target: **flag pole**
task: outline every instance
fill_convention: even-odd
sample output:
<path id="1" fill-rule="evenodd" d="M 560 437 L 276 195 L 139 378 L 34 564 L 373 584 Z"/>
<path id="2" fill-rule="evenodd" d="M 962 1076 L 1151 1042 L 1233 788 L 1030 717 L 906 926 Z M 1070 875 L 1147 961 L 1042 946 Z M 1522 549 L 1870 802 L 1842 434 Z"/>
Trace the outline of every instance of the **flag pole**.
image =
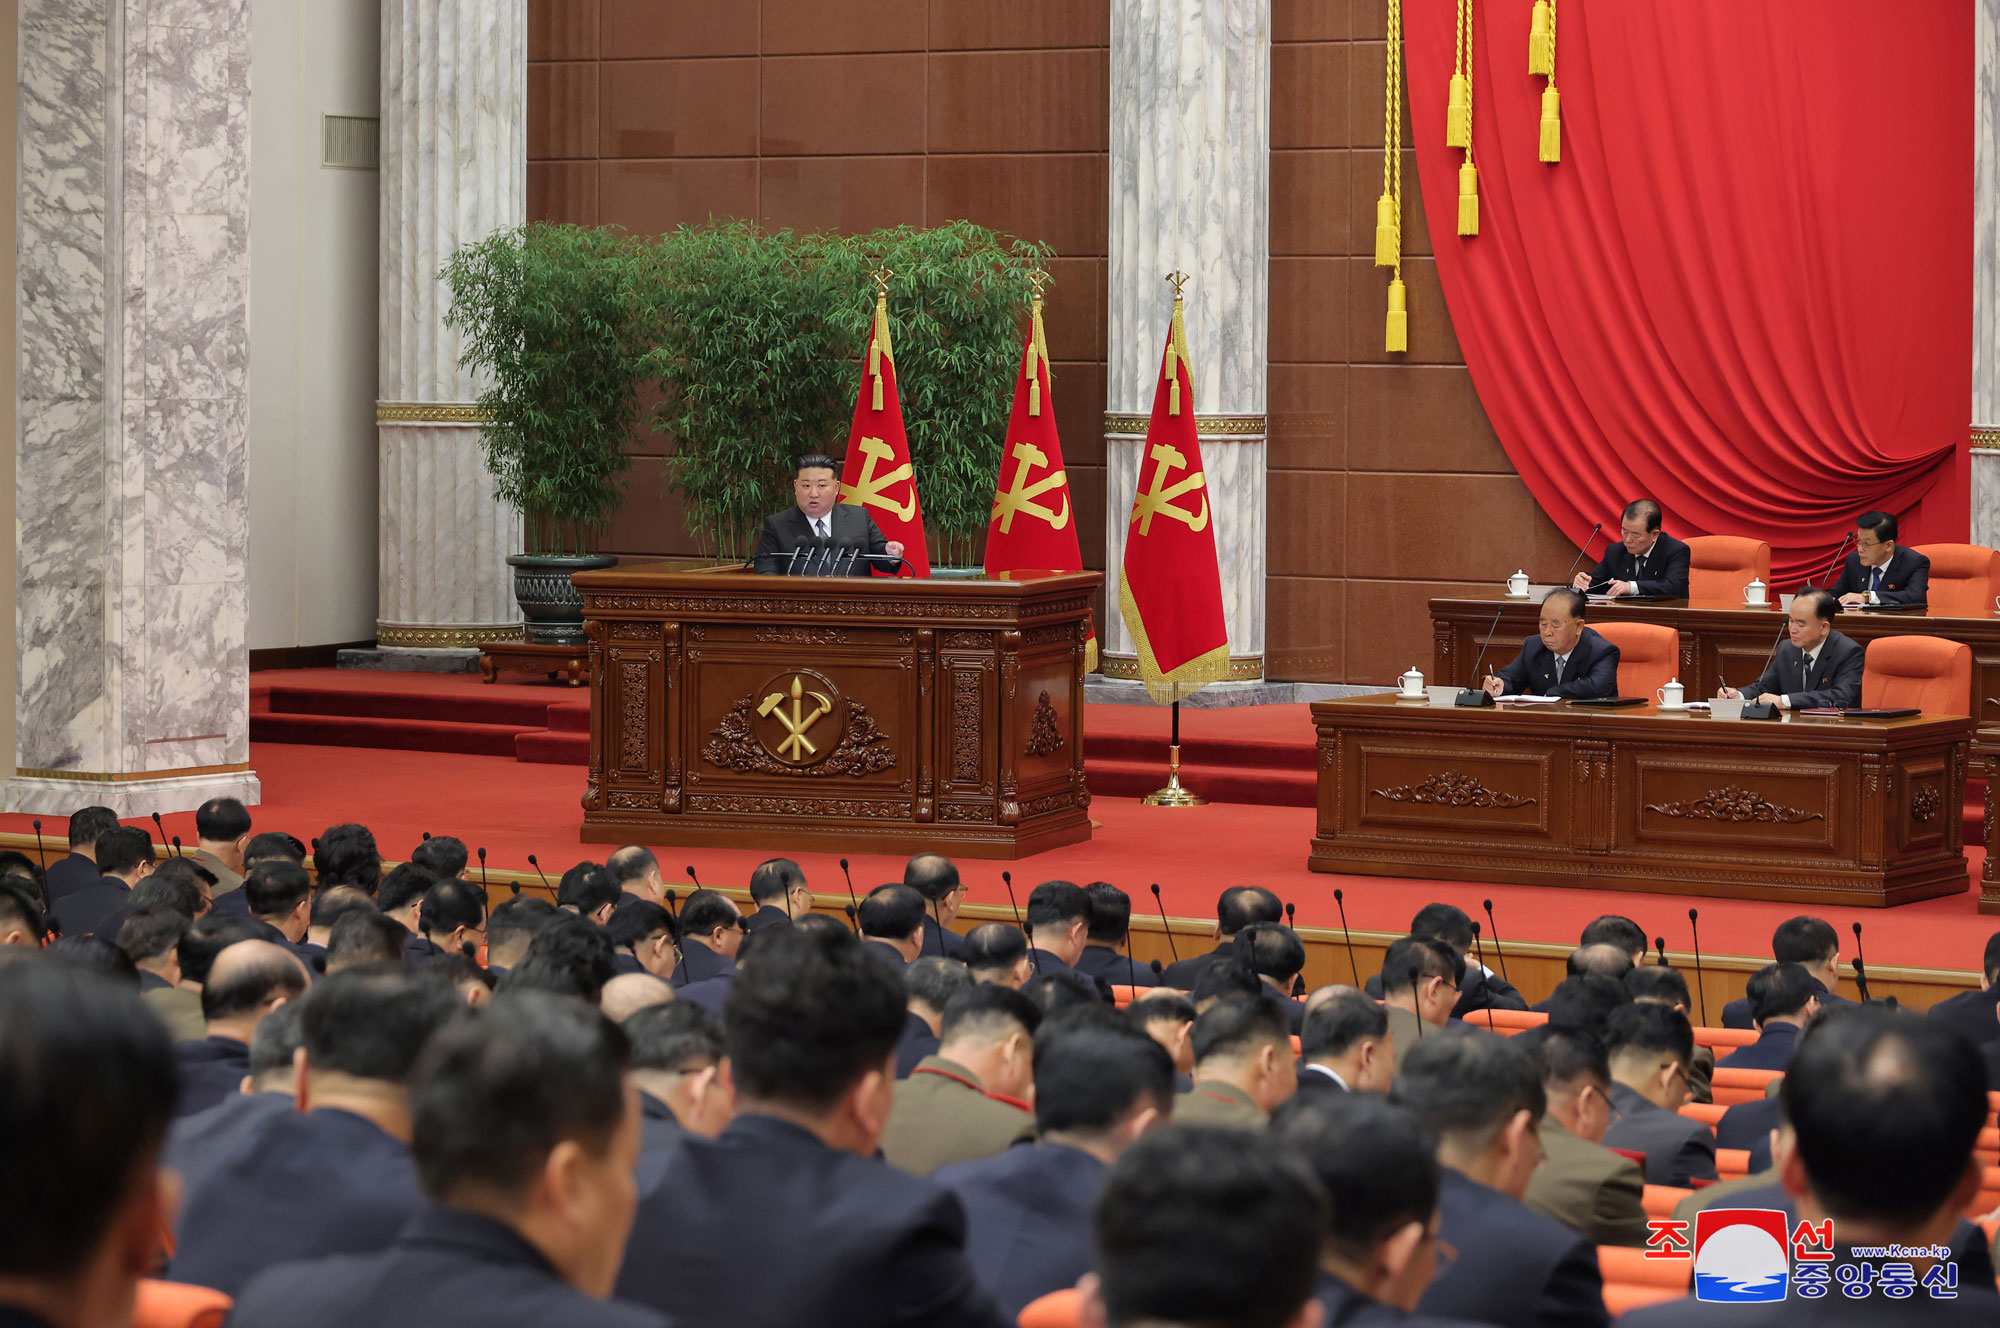
<path id="1" fill-rule="evenodd" d="M 1179 779 L 1179 683 L 1173 684 L 1173 698 L 1171 704 L 1171 738 L 1169 752 L 1169 779 L 1166 785 L 1141 799 L 1142 806 L 1189 807 L 1206 805 L 1206 800 L 1183 787 Z"/>

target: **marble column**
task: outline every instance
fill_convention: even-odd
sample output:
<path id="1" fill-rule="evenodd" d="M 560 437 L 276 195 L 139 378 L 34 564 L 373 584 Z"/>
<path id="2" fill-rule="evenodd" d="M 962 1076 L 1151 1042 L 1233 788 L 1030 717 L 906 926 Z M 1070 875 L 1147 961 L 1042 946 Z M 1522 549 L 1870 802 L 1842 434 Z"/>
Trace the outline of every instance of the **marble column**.
<path id="1" fill-rule="evenodd" d="M 1168 271 L 1189 273 L 1184 314 L 1200 436 L 1220 565 L 1234 681 L 1262 678 L 1265 633 L 1266 405 L 1270 113 L 1270 0 L 1111 0 L 1110 206 L 1108 325 L 1106 550 L 1108 621 L 1100 628 L 1106 676 L 1137 678 L 1135 647 L 1117 611 L 1116 583 L 1172 301 Z"/>
<path id="2" fill-rule="evenodd" d="M 2000 136 L 2000 0 L 1976 0 L 1974 307 L 1973 339 L 1971 493 L 1971 541 L 2000 548 Z"/>
<path id="3" fill-rule="evenodd" d="M 57 816 L 94 802 L 127 816 L 191 809 L 215 795 L 258 801 L 260 784 L 248 763 L 245 441 L 247 424 L 249 37 L 247 0 L 24 0 L 19 9 L 17 368 L 17 767 L 5 790 L 6 810 Z"/>
<path id="4" fill-rule="evenodd" d="M 497 501 L 481 456 L 477 377 L 458 367 L 458 335 L 444 323 L 450 295 L 436 275 L 457 247 L 525 220 L 526 0 L 382 0 L 379 424 L 380 484 L 378 640 L 385 649 L 470 649 L 483 640 L 517 638 L 521 628 L 505 557 L 522 549 L 520 516 Z"/>

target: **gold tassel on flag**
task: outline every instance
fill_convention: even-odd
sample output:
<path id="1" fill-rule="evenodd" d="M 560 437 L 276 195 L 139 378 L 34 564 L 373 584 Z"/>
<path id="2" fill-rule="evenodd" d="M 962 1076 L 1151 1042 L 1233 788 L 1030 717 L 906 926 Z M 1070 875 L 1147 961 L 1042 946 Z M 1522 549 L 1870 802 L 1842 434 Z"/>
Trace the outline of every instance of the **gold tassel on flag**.
<path id="1" fill-rule="evenodd" d="M 1469 148 L 1471 143 L 1471 112 L 1472 90 L 1471 63 L 1471 0 L 1457 0 L 1454 69 L 1449 85 L 1446 127 L 1446 142 L 1449 147 Z"/>
<path id="2" fill-rule="evenodd" d="M 871 409 L 878 411 L 884 409 L 884 392 L 880 361 L 884 353 L 893 357 L 886 306 L 886 293 L 889 282 L 895 274 L 884 267 L 870 272 L 878 287 L 878 294 L 869 346 L 867 372 L 872 381 Z"/>
<path id="3" fill-rule="evenodd" d="M 1181 394 L 1179 378 L 1179 365 L 1187 362 L 1186 342 L 1184 328 L 1182 287 L 1190 276 L 1177 270 L 1167 274 L 1165 279 L 1174 286 L 1174 300 L 1164 372 L 1168 376 L 1169 394 L 1169 416 L 1178 417 L 1181 413 Z"/>
<path id="4" fill-rule="evenodd" d="M 1399 276 L 1391 281 L 1389 288 L 1385 344 L 1385 351 L 1393 353 L 1406 352 L 1408 348 L 1407 297 L 1405 284 Z"/>
<path id="5" fill-rule="evenodd" d="M 1548 11 L 1546 21 L 1546 68 L 1542 71 L 1547 75 L 1548 83 L 1542 96 L 1538 159 L 1544 163 L 1559 163 L 1561 155 L 1560 99 L 1555 75 L 1556 27 L 1557 21 L 1556 0 L 1538 0 L 1537 11 L 1545 3 Z"/>
<path id="6" fill-rule="evenodd" d="M 1042 286 L 1048 280 L 1046 272 L 1038 270 L 1028 276 L 1033 289 L 1031 323 L 1031 330 L 1027 352 L 1026 371 L 1029 383 L 1028 413 L 1030 417 L 1039 417 L 1041 413 L 1041 370 L 1047 365 L 1046 344 L 1043 317 L 1043 303 Z"/>
<path id="7" fill-rule="evenodd" d="M 1528 72 L 1532 75 L 1549 76 L 1553 69 L 1550 39 L 1550 0 L 1536 0 L 1532 11 L 1528 50 Z"/>
<path id="8" fill-rule="evenodd" d="M 1458 233 L 1462 236 L 1476 236 L 1479 231 L 1479 205 L 1476 168 L 1468 158 L 1459 170 Z"/>
<path id="9" fill-rule="evenodd" d="M 1403 204 L 1400 173 L 1403 82 L 1402 23 L 1402 0 L 1388 0 L 1385 51 L 1385 91 L 1383 193 L 1378 202 L 1376 264 L 1392 268 L 1384 350 L 1393 353 L 1407 351 L 1407 320 L 1406 289 L 1401 277 L 1400 222 Z"/>
<path id="10" fill-rule="evenodd" d="M 1396 201 L 1390 191 L 1388 182 L 1389 164 L 1385 158 L 1385 190 L 1378 199 L 1375 238 L 1375 265 L 1379 267 L 1396 267 L 1400 259 L 1400 240 Z"/>

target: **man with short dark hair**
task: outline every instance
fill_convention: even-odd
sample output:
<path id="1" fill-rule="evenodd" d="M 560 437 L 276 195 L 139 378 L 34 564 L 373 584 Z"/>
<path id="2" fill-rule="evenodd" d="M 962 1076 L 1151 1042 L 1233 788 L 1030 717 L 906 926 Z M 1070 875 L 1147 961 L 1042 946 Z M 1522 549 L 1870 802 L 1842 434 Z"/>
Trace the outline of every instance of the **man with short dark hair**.
<path id="1" fill-rule="evenodd" d="M 546 900 L 524 892 L 504 900 L 492 909 L 487 921 L 487 969 L 498 980 L 524 957 L 536 933 L 561 912 Z"/>
<path id="2" fill-rule="evenodd" d="M 175 1051 L 182 1083 L 177 1112 L 186 1116 L 211 1106 L 238 1090 L 248 1067 L 248 1045 L 260 1020 L 279 1005 L 304 996 L 309 978 L 304 964 L 288 949 L 264 940 L 241 940 L 220 951 L 202 977 L 200 996 L 206 1031 L 203 1041 L 178 1043 Z M 183 947 L 195 934 L 196 928 L 183 938 Z"/>
<path id="3" fill-rule="evenodd" d="M 629 895 L 612 916 L 604 930 L 617 953 L 616 961 L 620 974 L 649 974 L 664 982 L 670 982 L 679 960 L 672 915 L 661 905 Z"/>
<path id="4" fill-rule="evenodd" d="M 560 912 L 536 933 L 520 963 L 509 970 L 502 990 L 531 989 L 572 996 L 594 1006 L 599 1002 L 604 986 L 618 975 L 612 945 L 603 929 L 578 915 Z"/>
<path id="5" fill-rule="evenodd" d="M 161 908 L 135 912 L 128 917 L 119 932 L 116 943 L 139 971 L 141 992 L 173 989 L 179 981 L 178 945 L 192 923 L 174 910 Z"/>
<path id="6" fill-rule="evenodd" d="M 1399 1068 L 1391 1100 L 1411 1109 L 1435 1138 L 1440 1173 L 1440 1234 L 1459 1254 L 1421 1296 L 1417 1307 L 1424 1313 L 1476 1319 L 1509 1328 L 1538 1328 L 1542 1325 L 1604 1326 L 1608 1321 L 1594 1246 L 1570 1228 L 1533 1210 L 1520 1201 L 1542 1156 L 1538 1130 L 1546 1105 L 1541 1076 L 1528 1052 L 1511 1041 L 1466 1029 L 1432 1033 L 1408 1052 Z"/>
<path id="7" fill-rule="evenodd" d="M 1517 657 L 1481 684 L 1491 696 L 1528 695 L 1576 699 L 1598 699 L 1616 696 L 1619 648 L 1585 625 L 1586 600 L 1582 591 L 1567 587 L 1550 590 L 1541 602 L 1538 635 L 1526 638 Z"/>
<path id="8" fill-rule="evenodd" d="M 900 981 L 905 968 L 922 954 L 925 900 L 914 888 L 898 884 L 885 884 L 870 891 L 861 901 L 856 916 L 864 948 L 887 966 L 890 972 Z"/>
<path id="9" fill-rule="evenodd" d="M 1739 1048 L 1717 1061 L 1717 1068 L 1727 1068 L 1783 1071 L 1790 1063 L 1803 1028 L 1819 1010 L 1818 984 L 1799 963 L 1772 963 L 1755 973 L 1745 985 L 1753 1021 L 1760 1030 L 1757 1042 Z"/>
<path id="10" fill-rule="evenodd" d="M 1774 931 L 1772 939 L 1772 956 L 1774 963 L 1796 964 L 1805 969 L 1814 984 L 1814 993 L 1823 1009 L 1854 1004 L 1837 993 L 1840 976 L 1840 942 L 1838 932 L 1825 920 L 1808 915 L 1799 915 L 1781 922 Z M 1722 1027 L 1750 1030 L 1755 1027 L 1748 995 L 1725 1004 L 1722 1013 Z"/>
<path id="11" fill-rule="evenodd" d="M 1692 1023 L 1692 997 L 1685 977 L 1675 969 L 1664 964 L 1638 965 L 1625 974 L 1621 985 L 1634 1002 L 1657 1004 L 1677 1010 Z M 1716 1059 L 1713 1047 L 1697 1042 L 1689 1066 L 1689 1097 L 1692 1102 L 1707 1104 L 1712 1101 L 1712 1077 Z"/>
<path id="12" fill-rule="evenodd" d="M 786 858 L 772 858 L 758 865 L 751 874 L 748 887 L 755 909 L 746 920 L 746 929 L 753 932 L 769 926 L 788 925 L 798 916 L 811 911 L 813 901 L 805 873 L 796 861 Z"/>
<path id="13" fill-rule="evenodd" d="M 335 884 L 354 885 L 373 895 L 381 877 L 381 856 L 375 839 L 368 827 L 354 823 L 345 823 L 325 829 L 316 842 L 314 860 L 318 881 L 322 887 Z"/>
<path id="14" fill-rule="evenodd" d="M 240 888 L 244 880 L 244 852 L 252 836 L 252 818 L 243 803 L 237 799 L 225 797 L 207 800 L 195 812 L 197 848 L 186 851 L 186 856 L 202 863 L 216 878 L 214 893 L 219 896 Z"/>
<path id="15" fill-rule="evenodd" d="M 8 1235 L 0 1244 L 0 1321 L 29 1328 L 107 1328 L 132 1322 L 136 1282 L 153 1274 L 160 1233 L 172 1222 L 176 1183 L 159 1165 L 162 1140 L 175 1107 L 176 1073 L 168 1037 L 128 986 L 60 964 L 26 961 L 0 965 L 0 1209 Z"/>
<path id="16" fill-rule="evenodd" d="M 1138 964 L 1131 959 L 1129 932 L 1132 902 L 1126 892 L 1111 883 L 1098 881 L 1085 887 L 1089 910 L 1088 941 L 1074 967 L 1100 983 L 1146 989 L 1158 984 L 1149 964 Z"/>
<path id="17" fill-rule="evenodd" d="M 405 962 L 405 948 L 411 934 L 401 923 L 378 912 L 357 910 L 341 915 L 329 930 L 325 972 L 332 974 L 358 967 L 387 964 L 400 965 Z"/>
<path id="18" fill-rule="evenodd" d="M 678 914 L 682 940 L 681 961 L 675 972 L 674 985 L 680 987 L 736 973 L 735 958 L 745 932 L 740 911 L 733 901 L 716 890 L 699 889 L 689 896 Z"/>
<path id="19" fill-rule="evenodd" d="M 413 862 L 405 862 L 392 869 L 371 891 L 382 914 L 399 922 L 414 936 L 418 933 L 422 899 L 426 893 L 439 879 L 427 869 Z"/>
<path id="20" fill-rule="evenodd" d="M 911 857 L 906 865 L 903 882 L 923 895 L 926 905 L 924 955 L 958 959 L 965 959 L 965 939 L 949 928 L 970 888 L 962 883 L 958 870 L 950 858 L 934 853 L 920 853 Z"/>
<path id="21" fill-rule="evenodd" d="M 1628 504 L 1621 515 L 1620 540 L 1609 544 L 1593 572 L 1578 572 L 1571 582 L 1575 590 L 1614 597 L 1637 596 L 1656 599 L 1685 599 L 1689 595 L 1691 552 L 1687 544 L 1661 531 L 1662 511 L 1658 501 L 1642 497 Z"/>
<path id="22" fill-rule="evenodd" d="M 699 1005 L 683 1001 L 671 1001 L 641 1009 L 622 1023 L 632 1046 L 632 1072 L 641 1111 L 640 1189 L 651 1190 L 650 1182 L 664 1167 L 667 1153 L 681 1144 L 690 1132 L 710 1139 L 719 1136 L 735 1115 L 734 1091 L 727 1068 L 723 1021 Z"/>
<path id="23" fill-rule="evenodd" d="M 938 1053 L 944 1011 L 954 999 L 973 985 L 973 978 L 964 963 L 939 956 L 922 956 L 907 966 L 902 975 L 907 997 L 906 1026 L 896 1051 L 896 1078 L 905 1080 L 923 1059 Z"/>
<path id="24" fill-rule="evenodd" d="M 242 891 L 244 902 L 252 919 L 274 933 L 265 938 L 283 944 L 310 967 L 324 964 L 325 950 L 305 942 L 310 922 L 313 893 L 311 878 L 303 867 L 280 860 L 258 864 L 244 880 Z"/>
<path id="25" fill-rule="evenodd" d="M 958 1202 L 931 1182 L 902 1173 L 875 1158 L 894 1094 L 892 1055 L 904 1021 L 904 994 L 844 930 L 795 927 L 760 934 L 754 961 L 729 992 L 726 1035 L 739 1112 L 718 1140 L 690 1138 L 672 1155 L 653 1192 L 641 1200 L 618 1286 L 621 1297 L 672 1312 L 679 1328 L 736 1328 L 819 1317 L 855 1324 L 933 1325 L 937 1328 L 1001 1328 L 1007 1322 L 977 1283 L 964 1254 L 964 1214 Z M 747 1233 L 755 1233 L 757 1267 L 747 1277 L 739 1258 Z"/>
<path id="26" fill-rule="evenodd" d="M 1431 936 L 1408 936 L 1393 942 L 1385 953 L 1380 977 L 1397 1070 L 1418 1041 L 1446 1027 L 1452 1009 L 1456 1006 L 1465 971 L 1463 955 L 1444 942 Z"/>
<path id="27" fill-rule="evenodd" d="M 1761 678 L 1741 688 L 1723 687 L 1720 694 L 1725 699 L 1768 700 L 1781 709 L 1845 708 L 1860 705 L 1865 662 L 1863 646 L 1832 627 L 1840 608 L 1833 595 L 1824 589 L 1808 588 L 1794 595 L 1786 611 L 1788 639 L 1779 644 Z"/>
<path id="28" fill-rule="evenodd" d="M 192 922 L 210 910 L 215 877 L 207 868 L 188 858 L 170 858 L 157 864 L 154 870 L 134 886 L 128 902 L 132 913 L 147 909 L 167 908 L 177 912 Z"/>
<path id="29" fill-rule="evenodd" d="M 1678 1114 L 1687 1097 L 1687 1066 L 1692 1050 L 1692 1030 L 1683 1014 L 1656 1004 L 1630 1004 L 1613 1011 L 1606 1023 L 1605 1041 L 1613 1081 L 1610 1091 L 1615 1117 L 1603 1136 L 1606 1147 L 1644 1153 L 1647 1183 L 1685 1187 L 1692 1179 L 1716 1179 L 1715 1138 L 1708 1125 Z"/>
<path id="30" fill-rule="evenodd" d="M 0 945 L 36 949 L 42 946 L 46 935 L 46 923 L 39 905 L 26 883 L 16 878 L 0 878 Z"/>
<path id="31" fill-rule="evenodd" d="M 1252 996 L 1222 1000 L 1201 1013 L 1194 1023 L 1192 1041 L 1195 1059 L 1192 1088 L 1177 1101 L 1173 1114 L 1178 1123 L 1262 1130 L 1271 1113 L 1297 1090 L 1297 1067 L 1290 1041 L 1289 1021 L 1278 998 L 1267 990 Z"/>
<path id="32" fill-rule="evenodd" d="M 1579 947 L 1606 944 L 1614 945 L 1627 954 L 1633 965 L 1642 964 L 1650 948 L 1644 930 L 1630 918 L 1620 915 L 1604 915 L 1595 919 L 1584 928 L 1579 939 Z"/>
<path id="33" fill-rule="evenodd" d="M 1976 1045 L 2000 1041 L 2000 932 L 1995 932 L 1986 942 L 1981 961 L 1982 987 L 1962 992 L 1938 1002 L 1929 1008 L 1928 1017 L 1950 1027 Z"/>
<path id="34" fill-rule="evenodd" d="M 1094 1271 L 1079 1283 L 1081 1328 L 1317 1328 L 1322 1316 L 1313 1296 L 1327 1208 L 1324 1192 L 1294 1152 L 1259 1134 L 1230 1130 L 1179 1127 L 1149 1135 L 1128 1148 L 1109 1173 L 1093 1217 Z"/>
<path id="35" fill-rule="evenodd" d="M 1133 1028 L 1054 1027 L 1038 1036 L 1033 1054 L 1037 1144 L 1009 1149 L 988 1158 L 939 1168 L 934 1178 L 956 1194 L 967 1211 L 967 1247 L 975 1272 L 1010 1318 L 1043 1294 L 1072 1287 L 1091 1268 L 1090 1214 L 1108 1169 L 1133 1142 L 1169 1122 L 1174 1097 L 1172 1064 L 1162 1047 Z"/>
<path id="36" fill-rule="evenodd" d="M 1141 1029 L 1168 1053 L 1176 1072 L 1176 1092 L 1185 1092 L 1192 1088 L 1194 1063 L 1192 1031 L 1199 1012 L 1188 997 L 1170 988 L 1160 988 L 1132 1003 L 1128 1010 Z"/>
<path id="37" fill-rule="evenodd" d="M 1234 957 L 1234 939 L 1243 928 L 1255 922 L 1282 922 L 1284 915 L 1282 902 L 1272 891 L 1259 886 L 1237 886 L 1224 889 L 1218 897 L 1215 936 L 1219 945 L 1206 955 L 1195 956 L 1166 965 L 1160 984 L 1191 992 L 1209 965 L 1224 956 Z"/>
<path id="38" fill-rule="evenodd" d="M 283 831 L 268 831 L 254 834 L 245 847 L 243 861 L 246 872 L 260 862 L 278 858 L 283 858 L 303 865 L 307 856 L 306 846 L 297 837 Z"/>
<path id="39" fill-rule="evenodd" d="M 416 962 L 447 956 L 476 954 L 478 946 L 485 940 L 485 897 L 479 887 L 455 878 L 437 882 L 424 892 L 419 908 L 418 931 L 405 945 L 406 959 Z"/>
<path id="40" fill-rule="evenodd" d="M 1297 1035 L 1303 1030 L 1304 1003 L 1293 995 L 1305 962 L 1304 944 L 1290 927 L 1277 923 L 1254 923 L 1239 933 L 1236 942 L 1238 958 L 1258 976 L 1265 988 L 1277 996 L 1286 1013 L 1292 1034 Z"/>
<path id="41" fill-rule="evenodd" d="M 445 1323 L 477 1323 L 493 1328 L 665 1328 L 660 1315 L 609 1300 L 631 1223 L 639 1132 L 623 1034 L 601 1015 L 558 998 L 531 993 L 499 998 L 483 1017 L 458 1021 L 437 1034 L 411 1079 L 412 1154 L 424 1201 L 394 1238 L 372 1251 L 296 1264 L 266 1273 L 246 1287 L 230 1318 L 236 1328 L 426 1328 Z"/>
<path id="42" fill-rule="evenodd" d="M 623 897 L 663 905 L 666 889 L 656 856 L 644 846 L 630 845 L 619 848 L 608 856 L 603 868 L 618 886 Z"/>
<path id="43" fill-rule="evenodd" d="M 48 866 L 45 875 L 47 901 L 50 907 L 67 895 L 84 887 L 97 885 L 103 873 L 95 859 L 95 844 L 104 833 L 120 827 L 119 817 L 112 809 L 94 805 L 80 808 L 69 817 L 67 831 L 69 848 L 66 855 Z"/>
<path id="44" fill-rule="evenodd" d="M 1600 1040 L 1582 1029 L 1551 1023 L 1527 1031 L 1513 1040 L 1536 1059 L 1548 1105 L 1538 1130 L 1543 1156 L 1522 1198 L 1529 1207 L 1561 1222 L 1599 1244 L 1642 1246 L 1647 1242 L 1647 1215 L 1643 1206 L 1644 1176 L 1636 1164 L 1601 1144 L 1611 1116 L 1609 1059 Z"/>
<path id="45" fill-rule="evenodd" d="M 188 1193 L 178 1226 L 171 1276 L 236 1295 L 258 1272 L 289 1260 L 384 1249 L 421 1203 L 409 1154 L 411 1108 L 406 1083 L 425 1042 L 462 1008 L 456 992 L 434 975 L 399 969 L 350 970 L 324 979 L 304 1001 L 300 1017 L 303 1052 L 299 1094 L 302 1111 L 267 1117 L 245 1133 Z"/>
<path id="46" fill-rule="evenodd" d="M 1350 988 L 1313 1006 L 1306 1015 L 1301 1036 L 1302 1063 L 1298 1075 L 1298 1093 L 1305 1094 L 1320 1092 L 1388 1092 L 1393 1081 L 1394 1051 L 1386 1010 L 1360 992 Z"/>
<path id="47" fill-rule="evenodd" d="M 995 922 L 974 927 L 965 937 L 965 962 L 975 981 L 1020 989 L 1035 975 L 1027 940 L 1021 931 L 1010 924 Z"/>
<path id="48" fill-rule="evenodd" d="M 1476 927 L 1470 916 L 1455 906 L 1440 901 L 1423 905 L 1412 919 L 1408 935 L 1435 937 L 1459 952 L 1465 963 L 1461 989 L 1451 1017 L 1463 1020 L 1474 1011 L 1489 1009 L 1526 1010 L 1527 1000 L 1505 978 L 1489 969 L 1476 959 Z M 1366 994 L 1378 1000 L 1383 999 L 1379 975 L 1371 975 L 1362 986 Z"/>
<path id="49" fill-rule="evenodd" d="M 875 557 L 900 558 L 904 551 L 903 543 L 887 540 L 863 504 L 841 501 L 840 468 L 832 457 L 815 452 L 797 458 L 793 485 L 796 505 L 765 518 L 750 559 L 758 574 L 852 575 L 857 565 L 861 575 L 868 575 Z"/>
<path id="50" fill-rule="evenodd" d="M 917 1175 L 928 1175 L 941 1166 L 990 1156 L 1034 1136 L 1034 1121 L 1029 1101 L 1033 1091 L 1032 1056 L 1035 1033 L 1044 1016 L 1023 994 L 997 984 L 977 984 L 951 1001 L 943 1014 L 939 1052 L 918 1062 L 909 1077 L 896 1084 L 881 1144 L 883 1156 L 893 1165 Z"/>
<path id="51" fill-rule="evenodd" d="M 93 847 L 100 879 L 71 891 L 54 903 L 46 916 L 63 936 L 82 936 L 104 931 L 107 939 L 114 937 L 130 910 L 131 888 L 153 871 L 155 846 L 147 832 L 136 827 L 119 826 L 102 832 Z"/>
<path id="52" fill-rule="evenodd" d="M 1037 976 L 1076 971 L 1075 965 L 1086 943 L 1091 914 L 1088 896 L 1082 888 L 1069 881 L 1051 880 L 1039 884 L 1030 892 L 1025 911 L 1025 930 L 1029 941 L 1031 966 Z M 1104 999 L 1109 1000 L 1108 987 L 1100 987 Z"/>
<path id="53" fill-rule="evenodd" d="M 1920 606 L 1926 605 L 1930 558 L 1898 543 L 1898 522 L 1894 515 L 1880 510 L 1865 512 L 1855 519 L 1854 549 L 1846 555 L 1840 576 L 1828 592 L 1844 606 Z"/>
<path id="54" fill-rule="evenodd" d="M 463 879 L 469 862 L 469 852 L 462 840 L 449 835 L 428 837 L 412 849 L 409 860 L 424 868 L 439 880 Z"/>

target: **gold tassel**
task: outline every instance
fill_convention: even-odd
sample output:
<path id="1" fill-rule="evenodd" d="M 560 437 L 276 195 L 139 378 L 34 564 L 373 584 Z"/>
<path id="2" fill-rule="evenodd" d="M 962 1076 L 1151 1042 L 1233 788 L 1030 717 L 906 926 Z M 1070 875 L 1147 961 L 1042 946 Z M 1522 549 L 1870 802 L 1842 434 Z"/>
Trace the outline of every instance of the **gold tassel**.
<path id="1" fill-rule="evenodd" d="M 1389 285 L 1385 345 L 1385 351 L 1392 353 L 1406 352 L 1408 348 L 1407 323 L 1407 297 L 1405 284 L 1398 275 Z"/>
<path id="2" fill-rule="evenodd" d="M 1039 373 L 1029 379 L 1029 394 L 1028 415 L 1037 418 L 1040 414 L 1040 396 Z"/>
<path id="3" fill-rule="evenodd" d="M 1528 71 L 1530 75 L 1550 76 L 1553 70 L 1552 53 L 1550 43 L 1550 13 L 1548 0 L 1536 0 L 1532 13 L 1528 49 Z"/>
<path id="4" fill-rule="evenodd" d="M 1542 95 L 1539 146 L 1539 160 L 1544 163 L 1555 163 L 1561 160 L 1561 131 L 1558 89 L 1550 84 Z"/>
<path id="5" fill-rule="evenodd" d="M 882 377 L 878 374 L 873 380 L 871 408 L 876 411 L 881 411 L 884 407 L 884 393 Z"/>
<path id="6" fill-rule="evenodd" d="M 1395 200 L 1391 193 L 1385 191 L 1378 199 L 1374 265 L 1378 267 L 1394 267 L 1400 262 L 1400 238 Z"/>
<path id="7" fill-rule="evenodd" d="M 1459 180 L 1460 187 L 1457 231 L 1462 236 L 1473 236 L 1479 234 L 1479 205 L 1477 185 L 1477 174 L 1475 166 L 1468 160 L 1460 167 Z"/>
<path id="8" fill-rule="evenodd" d="M 1170 379 L 1169 404 L 1169 415 L 1178 417 L 1180 413 L 1180 388 L 1177 371 L 1174 377 Z"/>
<path id="9" fill-rule="evenodd" d="M 1446 141 L 1448 146 L 1462 148 L 1470 146 L 1470 119 L 1469 86 L 1466 76 L 1455 72 L 1450 81 Z"/>

